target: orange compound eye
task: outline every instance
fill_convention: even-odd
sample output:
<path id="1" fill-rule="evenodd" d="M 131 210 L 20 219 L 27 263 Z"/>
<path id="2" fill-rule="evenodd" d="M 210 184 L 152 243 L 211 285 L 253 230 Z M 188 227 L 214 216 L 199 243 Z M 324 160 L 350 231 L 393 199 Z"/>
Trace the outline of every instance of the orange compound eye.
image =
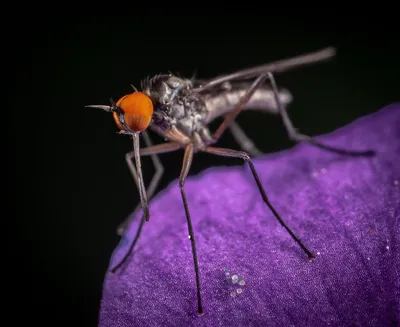
<path id="1" fill-rule="evenodd" d="M 135 92 L 125 96 L 121 98 L 116 102 L 116 106 L 120 108 L 124 114 L 124 120 L 127 127 L 136 132 L 140 132 L 146 129 L 150 123 L 152 118 L 153 112 L 153 104 L 151 99 L 146 94 L 139 92 Z M 124 130 L 124 128 L 120 122 L 118 117 L 118 113 L 114 111 L 113 116 L 116 123 L 121 130 Z"/>

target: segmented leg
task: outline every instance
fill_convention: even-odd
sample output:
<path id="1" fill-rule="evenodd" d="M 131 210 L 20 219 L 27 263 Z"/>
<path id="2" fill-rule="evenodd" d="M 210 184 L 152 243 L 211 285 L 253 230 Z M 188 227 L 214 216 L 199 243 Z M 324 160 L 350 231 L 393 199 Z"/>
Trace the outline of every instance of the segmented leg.
<path id="1" fill-rule="evenodd" d="M 207 147 L 202 151 L 216 155 L 221 156 L 239 158 L 243 160 L 248 163 L 255 181 L 258 187 L 261 196 L 264 202 L 269 208 L 271 210 L 275 217 L 290 235 L 294 241 L 298 244 L 311 260 L 314 256 L 310 250 L 308 250 L 301 241 L 287 225 L 283 220 L 271 203 L 268 198 L 260 180 L 250 157 L 246 152 L 228 149 L 211 147 Z"/>
<path id="2" fill-rule="evenodd" d="M 184 206 L 187 222 L 189 237 L 191 244 L 195 273 L 196 281 L 196 285 L 198 305 L 198 310 L 199 316 L 203 314 L 202 300 L 201 293 L 200 280 L 198 264 L 197 253 L 195 241 L 194 233 L 191 220 L 191 217 L 184 189 L 184 185 L 185 181 L 190 169 L 193 157 L 194 149 L 192 143 L 186 146 L 183 162 L 182 168 L 179 179 L 179 184 L 181 192 L 182 199 Z"/>
<path id="3" fill-rule="evenodd" d="M 170 143 L 165 143 L 158 145 L 148 147 L 140 150 L 140 155 L 149 155 L 170 152 L 180 149 L 180 145 L 175 142 L 168 142 Z M 114 274 L 126 261 L 128 259 L 140 237 L 144 222 L 145 222 L 146 218 L 145 214 L 143 214 L 138 229 L 134 238 L 128 250 L 119 263 L 114 266 L 111 270 Z M 135 177 L 136 172 L 133 165 L 132 174 L 136 182 L 139 183 L 139 182 Z M 132 162 L 128 164 L 131 168 Z M 157 187 L 155 185 L 154 189 Z"/>
<path id="4" fill-rule="evenodd" d="M 268 77 L 268 73 L 263 73 L 253 82 L 230 113 L 226 115 L 224 119 L 218 128 L 214 133 L 212 137 L 215 143 L 222 135 L 225 131 L 231 124 L 235 120 L 237 116 L 243 109 L 250 99 L 251 97 L 264 82 Z"/>
<path id="5" fill-rule="evenodd" d="M 244 131 L 236 121 L 232 121 L 229 127 L 229 129 L 242 150 L 250 154 L 250 156 L 255 157 L 261 156 L 263 153 L 259 150 L 251 139 L 246 135 Z"/>
<path id="6" fill-rule="evenodd" d="M 279 113 L 282 118 L 285 127 L 288 133 L 290 139 L 296 142 L 301 142 L 305 141 L 325 150 L 341 154 L 353 156 L 370 156 L 375 154 L 375 152 L 370 150 L 351 150 L 330 146 L 322 143 L 307 135 L 298 133 L 292 123 L 286 111 L 279 98 L 279 95 L 275 80 L 272 73 L 267 72 L 260 75 L 250 86 L 234 108 L 225 118 L 213 135 L 214 143 L 220 138 L 227 128 L 231 126 L 232 122 L 236 119 L 237 115 L 241 112 L 251 97 L 264 82 L 268 78 L 270 81 Z"/>
<path id="7" fill-rule="evenodd" d="M 330 146 L 320 142 L 315 139 L 314 138 L 304 134 L 298 133 L 296 129 L 293 125 L 288 115 L 286 110 L 279 99 L 279 95 L 277 86 L 274 77 L 272 73 L 267 73 L 269 79 L 271 84 L 278 110 L 288 134 L 290 139 L 296 142 L 308 142 L 318 147 L 328 151 L 333 152 L 340 154 L 352 156 L 370 156 L 375 154 L 375 152 L 370 150 L 360 150 L 362 151 L 354 150 L 349 150 L 341 148 Z"/>
<path id="8" fill-rule="evenodd" d="M 155 168 L 155 172 L 149 185 L 146 191 L 149 202 L 153 196 L 156 189 L 162 177 L 164 170 L 164 168 L 159 158 L 158 154 L 151 154 L 151 159 Z M 125 156 L 126 161 L 133 178 L 138 188 L 138 181 L 136 169 L 132 161 L 134 157 L 134 151 L 129 151 Z M 131 219 L 131 216 L 129 216 L 118 226 L 117 230 L 117 234 L 122 236 Z M 153 145 L 149 135 L 147 131 L 142 132 L 144 142 L 147 148 Z M 135 213 L 140 207 L 140 202 L 136 207 L 134 211 Z"/>

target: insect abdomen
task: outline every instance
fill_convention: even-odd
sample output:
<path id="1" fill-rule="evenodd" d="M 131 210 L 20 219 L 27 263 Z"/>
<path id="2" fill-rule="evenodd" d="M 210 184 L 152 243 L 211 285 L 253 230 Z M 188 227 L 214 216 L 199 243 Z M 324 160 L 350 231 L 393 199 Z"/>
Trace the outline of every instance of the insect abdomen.
<path id="1" fill-rule="evenodd" d="M 215 95 L 211 95 L 206 98 L 205 101 L 208 111 L 207 122 L 211 121 L 219 116 L 223 115 L 233 110 L 235 106 L 246 92 L 246 87 L 239 88 L 241 89 L 228 90 Z M 279 112 L 276 103 L 273 92 L 270 88 L 263 88 L 256 91 L 245 106 L 243 110 L 260 110 L 275 114 Z M 282 89 L 279 92 L 280 101 L 285 106 L 292 102 L 292 95 L 288 90 Z"/>

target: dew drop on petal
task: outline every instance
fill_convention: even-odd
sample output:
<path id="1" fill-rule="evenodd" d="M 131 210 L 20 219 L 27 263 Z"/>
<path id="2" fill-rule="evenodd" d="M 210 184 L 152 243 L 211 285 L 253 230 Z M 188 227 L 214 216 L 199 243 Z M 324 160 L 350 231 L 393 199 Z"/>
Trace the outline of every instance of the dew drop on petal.
<path id="1" fill-rule="evenodd" d="M 234 274 L 233 276 L 232 274 L 231 280 L 232 278 L 232 283 L 236 284 L 237 283 L 239 279 L 238 275 Z"/>

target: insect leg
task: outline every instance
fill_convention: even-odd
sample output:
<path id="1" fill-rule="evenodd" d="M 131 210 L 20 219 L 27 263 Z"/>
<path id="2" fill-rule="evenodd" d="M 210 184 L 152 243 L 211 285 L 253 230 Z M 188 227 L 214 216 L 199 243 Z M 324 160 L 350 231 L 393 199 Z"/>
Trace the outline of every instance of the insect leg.
<path id="1" fill-rule="evenodd" d="M 263 154 L 256 146 L 252 140 L 248 137 L 240 126 L 236 121 L 232 121 L 229 127 L 230 130 L 237 143 L 238 143 L 242 150 L 248 153 L 253 157 L 261 156 Z"/>
<path id="2" fill-rule="evenodd" d="M 164 171 L 164 168 L 159 158 L 158 154 L 151 154 L 151 159 L 155 168 L 155 173 L 146 191 L 148 200 L 150 201 L 160 181 Z M 125 156 L 126 161 L 133 178 L 138 188 L 138 179 L 136 170 L 132 160 L 134 157 L 134 151 L 129 151 Z M 117 229 L 117 234 L 122 236 L 132 217 L 130 216 L 120 224 Z M 147 131 L 142 132 L 143 137 L 146 147 L 150 147 L 153 145 L 149 135 Z M 133 212 L 136 212 L 141 205 L 139 203 Z"/>
<path id="3" fill-rule="evenodd" d="M 132 135 L 133 139 L 134 151 L 134 156 L 136 165 L 137 179 L 137 183 L 139 191 L 141 204 L 144 211 L 144 217 L 146 221 L 148 221 L 150 217 L 149 207 L 148 205 L 147 196 L 144 184 L 142 173 L 140 155 L 140 146 L 139 133 L 135 133 L 133 134 Z"/>
<path id="4" fill-rule="evenodd" d="M 251 97 L 256 91 L 264 82 L 268 77 L 268 73 L 263 73 L 254 81 L 246 91 L 246 92 L 241 98 L 239 102 L 238 102 L 230 113 L 226 115 L 223 121 L 218 128 L 214 133 L 212 137 L 215 143 L 235 119 L 237 116 L 243 109 Z"/>
<path id="5" fill-rule="evenodd" d="M 253 164 L 250 157 L 246 152 L 228 149 L 211 147 L 207 147 L 203 149 L 203 151 L 216 155 L 243 159 L 243 160 L 248 163 L 258 188 L 263 200 L 272 212 L 281 225 L 285 228 L 295 242 L 300 246 L 310 259 L 314 258 L 314 256 L 310 250 L 308 250 L 298 237 L 294 233 L 286 224 L 273 206 L 270 202 L 263 187 Z"/>
<path id="6" fill-rule="evenodd" d="M 198 263 L 196 247 L 193 229 L 191 219 L 190 213 L 184 189 L 185 180 L 189 172 L 191 165 L 194 151 L 193 144 L 188 144 L 186 147 L 183 162 L 182 168 L 179 179 L 179 184 L 187 221 L 189 237 L 191 244 L 193 258 L 196 278 L 196 283 L 198 306 L 198 311 L 199 315 L 203 315 L 202 298 L 201 299 L 200 281 Z"/>
<path id="7" fill-rule="evenodd" d="M 270 81 L 279 113 L 282 119 L 287 132 L 290 139 L 296 142 L 301 142 L 305 141 L 325 150 L 341 154 L 355 156 L 369 156 L 374 155 L 375 152 L 371 150 L 358 151 L 356 150 L 348 150 L 341 148 L 333 147 L 322 143 L 307 135 L 303 134 L 297 132 L 290 119 L 288 115 L 286 110 L 279 99 L 279 95 L 277 86 L 274 77 L 272 73 L 267 73 Z"/>
<path id="8" fill-rule="evenodd" d="M 157 145 L 144 148 L 140 150 L 140 155 L 150 155 L 163 153 L 170 152 L 177 150 L 181 147 L 177 142 L 169 142 Z M 133 250 L 140 236 L 145 220 L 145 214 L 143 214 L 138 229 L 134 238 L 128 250 L 119 263 L 114 266 L 111 270 L 114 274 L 126 261 L 129 257 Z M 129 166 L 136 183 L 139 184 L 138 175 L 132 162 L 130 160 Z M 154 190 L 156 187 L 154 185 Z M 160 175 L 163 173 L 159 173 Z"/>

